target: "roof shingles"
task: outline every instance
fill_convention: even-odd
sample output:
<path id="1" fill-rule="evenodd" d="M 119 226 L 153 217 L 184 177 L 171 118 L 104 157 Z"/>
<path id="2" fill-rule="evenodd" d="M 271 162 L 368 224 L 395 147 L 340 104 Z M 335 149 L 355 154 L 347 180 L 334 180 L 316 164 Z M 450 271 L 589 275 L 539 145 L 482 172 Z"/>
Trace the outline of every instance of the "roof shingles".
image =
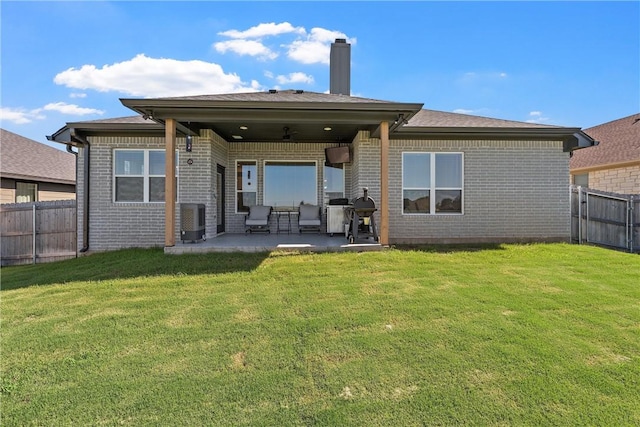
<path id="1" fill-rule="evenodd" d="M 595 146 L 576 151 L 570 161 L 570 170 L 595 168 L 607 165 L 613 165 L 627 163 L 636 161 L 640 162 L 640 113 L 612 121 L 585 130 L 583 131 L 600 143 Z"/>
<path id="2" fill-rule="evenodd" d="M 3 177 L 49 182 L 74 184 L 76 179 L 75 172 L 75 156 L 69 153 L 21 136 L 0 128 L 0 172 Z"/>

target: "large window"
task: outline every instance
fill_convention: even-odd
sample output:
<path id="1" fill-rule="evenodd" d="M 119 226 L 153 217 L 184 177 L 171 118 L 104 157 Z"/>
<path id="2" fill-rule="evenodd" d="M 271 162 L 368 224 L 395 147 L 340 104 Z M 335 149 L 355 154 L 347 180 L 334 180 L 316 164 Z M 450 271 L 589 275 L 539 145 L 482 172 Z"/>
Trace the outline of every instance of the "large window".
<path id="1" fill-rule="evenodd" d="M 254 159 L 249 161 L 236 161 L 236 212 L 249 212 L 249 207 L 257 204 L 257 187 L 258 189 L 257 163 Z"/>
<path id="2" fill-rule="evenodd" d="M 38 193 L 37 184 L 35 183 L 16 182 L 15 202 L 20 203 L 33 202 L 38 201 L 37 198 Z"/>
<path id="3" fill-rule="evenodd" d="M 324 170 L 324 192 L 325 204 L 331 199 L 340 198 L 344 198 L 345 185 L 344 166 L 343 164 L 331 164 L 325 163 Z"/>
<path id="4" fill-rule="evenodd" d="M 264 172 L 264 204 L 276 207 L 281 206 L 296 206 L 302 203 L 309 204 L 317 204 L 317 175 L 316 171 L 317 167 L 315 161 L 265 161 Z"/>
<path id="5" fill-rule="evenodd" d="M 120 149 L 114 151 L 114 201 L 119 202 L 164 202 L 165 198 L 165 150 L 130 150 Z M 178 160 L 176 152 L 176 165 Z"/>
<path id="6" fill-rule="evenodd" d="M 462 213 L 463 185 L 463 153 L 441 153 L 405 152 L 402 157 L 403 195 L 403 214 L 431 214 Z"/>

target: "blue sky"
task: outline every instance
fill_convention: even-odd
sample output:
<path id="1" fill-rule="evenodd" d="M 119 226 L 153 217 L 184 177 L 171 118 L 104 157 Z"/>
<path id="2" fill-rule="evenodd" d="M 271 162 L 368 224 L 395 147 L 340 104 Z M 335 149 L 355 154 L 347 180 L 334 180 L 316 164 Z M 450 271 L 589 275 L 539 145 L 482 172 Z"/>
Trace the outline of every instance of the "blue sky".
<path id="1" fill-rule="evenodd" d="M 514 120 L 586 128 L 640 112 L 640 2 L 488 2 L 376 1 L 340 2 L 150 2 L 58 2 L 1 1 L 1 86 L 2 128 L 41 142 L 68 122 L 126 116 L 134 114 L 120 103 L 119 98 L 241 92 L 275 88 L 327 92 L 329 85 L 329 43 L 339 36 L 352 43 L 351 95 L 394 101 L 424 103 L 424 108 Z"/>

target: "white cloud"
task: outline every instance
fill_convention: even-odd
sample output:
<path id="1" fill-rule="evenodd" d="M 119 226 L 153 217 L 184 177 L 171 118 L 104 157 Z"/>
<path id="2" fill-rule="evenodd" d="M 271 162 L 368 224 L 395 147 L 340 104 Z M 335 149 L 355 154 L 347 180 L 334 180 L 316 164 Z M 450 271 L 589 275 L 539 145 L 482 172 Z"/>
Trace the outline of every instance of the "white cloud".
<path id="1" fill-rule="evenodd" d="M 485 116 L 489 116 L 493 113 L 492 112 L 489 108 L 483 107 L 484 108 L 472 109 L 466 109 L 460 108 L 453 110 L 453 113 L 470 115 Z"/>
<path id="2" fill-rule="evenodd" d="M 313 84 L 314 80 L 313 76 L 300 72 L 295 72 L 287 75 L 287 76 L 283 75 L 279 75 L 275 78 L 279 84 L 298 83 Z"/>
<path id="3" fill-rule="evenodd" d="M 223 54 L 230 51 L 242 56 L 253 56 L 262 59 L 268 59 L 272 60 L 278 57 L 277 53 L 272 51 L 259 41 L 238 39 L 214 43 L 213 47 L 219 52 Z"/>
<path id="4" fill-rule="evenodd" d="M 505 72 L 481 72 L 469 71 L 471 72 L 466 72 L 459 76 L 457 80 L 459 83 L 468 84 L 482 83 L 484 84 L 497 81 L 506 79 L 509 75 Z"/>
<path id="5" fill-rule="evenodd" d="M 287 54 L 290 59 L 306 64 L 311 64 L 320 63 L 329 65 L 330 48 L 331 43 L 337 38 L 347 38 L 344 33 L 316 27 L 312 29 L 310 34 L 303 39 L 294 40 L 291 44 L 285 46 L 288 50 Z M 347 39 L 348 43 L 355 44 L 357 39 Z"/>
<path id="6" fill-rule="evenodd" d="M 531 111 L 529 114 L 529 119 L 526 120 L 527 123 L 534 123 L 539 124 L 551 121 L 549 117 L 544 117 L 544 114 L 540 111 Z"/>
<path id="7" fill-rule="evenodd" d="M 41 120 L 46 117 L 40 114 L 41 109 L 27 110 L 18 108 L 2 107 L 0 109 L 0 121 L 6 121 L 11 122 L 15 124 L 25 124 L 33 122 L 35 120 Z"/>
<path id="8" fill-rule="evenodd" d="M 56 111 L 64 114 L 81 116 L 86 115 L 91 115 L 96 114 L 100 115 L 104 114 L 104 111 L 96 109 L 90 108 L 81 107 L 77 105 L 73 104 L 69 104 L 62 102 L 58 102 L 56 103 L 50 103 L 44 106 L 43 109 L 49 111 Z"/>
<path id="9" fill-rule="evenodd" d="M 162 58 L 152 58 L 140 54 L 132 59 L 98 68 L 94 65 L 84 65 L 79 69 L 71 68 L 56 75 L 54 79 L 54 83 L 76 89 L 85 90 L 91 89 L 103 92 L 115 91 L 133 96 L 154 97 L 180 96 L 221 93 L 233 93 L 259 90 L 260 86 L 258 82 L 253 81 L 248 85 L 240 79 L 238 75 L 231 73 L 225 73 L 220 65 L 198 60 L 184 61 Z"/>
<path id="10" fill-rule="evenodd" d="M 86 98 L 87 96 L 87 94 L 85 93 L 71 93 L 69 96 L 72 98 Z"/>
<path id="11" fill-rule="evenodd" d="M 213 47 L 220 53 L 232 52 L 242 55 L 256 56 L 260 59 L 275 59 L 278 55 L 276 49 L 267 47 L 262 39 L 269 36 L 281 36 L 287 34 L 293 34 L 296 38 L 292 42 L 281 44 L 280 47 L 286 50 L 289 59 L 305 64 L 329 64 L 330 44 L 337 38 L 343 38 L 353 45 L 357 42 L 355 38 L 348 39 L 345 34 L 341 32 L 318 27 L 312 28 L 310 32 L 306 31 L 304 27 L 295 27 L 288 22 L 278 23 L 262 23 L 244 31 L 230 30 L 218 33 L 219 35 L 231 38 L 230 40 L 215 43 Z"/>
<path id="12" fill-rule="evenodd" d="M 4 107 L 0 108 L 0 120 L 14 123 L 15 124 L 26 124 L 31 123 L 37 120 L 43 120 L 47 117 L 41 112 L 46 111 L 56 111 L 63 114 L 76 116 L 93 115 L 100 115 L 104 114 L 104 111 L 91 108 L 80 107 L 80 106 L 73 104 L 69 104 L 62 102 L 55 103 L 50 103 L 41 108 L 38 108 L 29 110 L 21 108 L 16 108 Z"/>
<path id="13" fill-rule="evenodd" d="M 474 112 L 474 110 L 464 109 L 456 109 L 452 112 L 459 114 L 467 114 L 467 115 L 475 113 Z"/>
<path id="14" fill-rule="evenodd" d="M 295 27 L 287 22 L 277 24 L 272 22 L 273 23 L 262 23 L 256 26 L 250 28 L 244 31 L 230 30 L 218 33 L 220 35 L 236 39 L 259 38 L 270 36 L 275 36 L 290 33 L 306 34 L 304 27 Z"/>

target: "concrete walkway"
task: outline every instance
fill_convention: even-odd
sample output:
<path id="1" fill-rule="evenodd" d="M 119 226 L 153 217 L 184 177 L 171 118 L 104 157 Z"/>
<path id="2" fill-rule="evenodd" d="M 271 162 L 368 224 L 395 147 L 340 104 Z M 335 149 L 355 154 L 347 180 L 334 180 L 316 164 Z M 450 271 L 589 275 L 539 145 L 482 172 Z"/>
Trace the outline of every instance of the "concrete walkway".
<path id="1" fill-rule="evenodd" d="M 314 252 L 361 251 L 383 250 L 385 247 L 370 239 L 361 239 L 350 245 L 343 234 L 333 234 L 335 235 L 308 233 L 299 234 L 273 233 L 269 234 L 264 233 L 229 234 L 225 233 L 208 239 L 204 241 L 190 242 L 177 241 L 175 246 L 164 248 L 165 253 L 172 254 L 223 252 L 269 252 L 273 251 Z"/>

